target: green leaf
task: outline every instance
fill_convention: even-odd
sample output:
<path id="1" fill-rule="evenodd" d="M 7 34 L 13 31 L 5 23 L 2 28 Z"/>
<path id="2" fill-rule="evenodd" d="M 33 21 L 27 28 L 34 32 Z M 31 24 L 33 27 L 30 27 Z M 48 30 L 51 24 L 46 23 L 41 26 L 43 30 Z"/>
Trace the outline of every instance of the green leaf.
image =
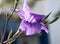
<path id="1" fill-rule="evenodd" d="M 52 20 L 49 24 L 51 24 L 58 20 L 59 18 L 60 17 L 56 17 L 56 18 Z"/>
<path id="2" fill-rule="evenodd" d="M 56 17 L 56 18 L 46 24 L 47 25 L 51 24 L 58 20 L 59 18 L 60 17 Z"/>
<path id="3" fill-rule="evenodd" d="M 50 16 L 51 12 L 42 20 L 43 21 L 44 21 Z"/>

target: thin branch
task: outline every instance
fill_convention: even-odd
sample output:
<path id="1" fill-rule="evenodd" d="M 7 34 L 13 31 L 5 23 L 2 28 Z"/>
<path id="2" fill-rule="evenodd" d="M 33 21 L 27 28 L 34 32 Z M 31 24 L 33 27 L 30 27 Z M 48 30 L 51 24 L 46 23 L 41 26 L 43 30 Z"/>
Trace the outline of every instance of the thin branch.
<path id="1" fill-rule="evenodd" d="M 5 35 L 8 23 L 14 12 L 17 7 L 19 0 L 15 0 L 15 4 L 14 9 L 8 19 L 6 19 L 6 24 L 5 25 L 3 34 L 1 40 L 1 44 L 3 42 Z"/>
<path id="2" fill-rule="evenodd" d="M 16 38 L 18 38 L 22 33 L 23 32 L 19 32 L 16 36 L 13 37 L 8 40 L 7 40 L 2 43 L 9 43 L 10 41 L 10 43 L 16 40 Z"/>

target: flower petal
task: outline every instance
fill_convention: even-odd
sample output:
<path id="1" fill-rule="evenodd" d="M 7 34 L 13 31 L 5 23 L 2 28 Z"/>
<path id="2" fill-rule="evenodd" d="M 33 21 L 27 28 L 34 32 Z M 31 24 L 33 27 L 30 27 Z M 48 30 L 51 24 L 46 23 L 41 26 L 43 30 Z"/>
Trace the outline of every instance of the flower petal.
<path id="1" fill-rule="evenodd" d="M 26 35 L 30 35 L 37 34 L 41 32 L 41 23 L 37 22 L 38 23 L 32 23 L 22 20 L 21 25 L 20 23 L 19 29 L 21 29 Z"/>
<path id="2" fill-rule="evenodd" d="M 15 11 L 21 19 L 24 19 L 24 12 L 17 9 L 15 9 Z"/>
<path id="3" fill-rule="evenodd" d="M 26 21 L 28 21 L 31 15 L 30 14 L 30 9 L 26 1 L 27 0 L 24 0 L 23 8 L 24 14 L 25 12 L 24 16 Z"/>
<path id="4" fill-rule="evenodd" d="M 44 23 L 42 21 L 41 26 L 41 28 L 43 31 L 44 29 L 47 34 L 48 32 L 48 30 Z"/>
<path id="5" fill-rule="evenodd" d="M 29 20 L 28 21 L 32 22 L 30 23 L 38 22 L 38 21 L 43 19 L 45 16 L 46 15 L 39 14 L 41 15 L 37 14 L 31 13 L 31 16 Z"/>

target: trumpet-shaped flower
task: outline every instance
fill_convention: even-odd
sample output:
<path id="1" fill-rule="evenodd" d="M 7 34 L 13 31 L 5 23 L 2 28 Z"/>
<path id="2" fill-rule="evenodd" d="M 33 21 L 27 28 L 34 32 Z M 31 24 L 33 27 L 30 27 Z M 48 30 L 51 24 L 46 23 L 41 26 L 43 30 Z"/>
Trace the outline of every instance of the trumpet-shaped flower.
<path id="1" fill-rule="evenodd" d="M 22 20 L 20 24 L 19 29 L 25 33 L 27 35 L 31 35 L 36 34 L 41 32 L 41 30 L 45 30 L 48 34 L 48 30 L 45 25 L 44 22 L 40 21 L 42 22 L 38 21 L 44 19 L 45 15 L 40 15 L 42 14 L 38 15 L 40 14 L 31 13 L 30 10 L 30 9 L 26 1 L 27 0 L 24 0 L 23 8 L 22 11 L 21 11 L 17 9 L 15 9 L 15 11 Z"/>

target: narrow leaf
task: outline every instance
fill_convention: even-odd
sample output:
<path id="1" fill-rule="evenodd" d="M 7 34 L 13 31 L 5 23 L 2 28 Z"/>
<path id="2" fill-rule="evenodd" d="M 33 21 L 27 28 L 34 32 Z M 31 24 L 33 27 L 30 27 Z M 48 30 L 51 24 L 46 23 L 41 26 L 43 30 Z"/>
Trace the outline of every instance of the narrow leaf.
<path id="1" fill-rule="evenodd" d="M 58 20 L 59 18 L 60 17 L 56 17 L 56 18 L 52 20 L 49 24 L 51 24 Z"/>
<path id="2" fill-rule="evenodd" d="M 12 35 L 12 29 L 11 29 L 7 39 L 8 41 Z"/>
<path id="3" fill-rule="evenodd" d="M 51 12 L 42 20 L 43 21 L 44 21 L 50 16 Z"/>
<path id="4" fill-rule="evenodd" d="M 56 18 L 46 24 L 47 25 L 51 24 L 58 20 L 59 18 L 60 17 L 56 17 Z"/>
<path id="5" fill-rule="evenodd" d="M 12 29 L 11 29 L 8 36 L 7 40 L 9 40 L 11 38 L 12 34 Z M 5 44 L 11 44 L 13 42 L 9 43 L 9 42 Z"/>
<path id="6" fill-rule="evenodd" d="M 4 43 L 10 43 L 16 40 L 23 32 L 21 32 L 18 30 L 10 39 L 3 42 Z"/>

